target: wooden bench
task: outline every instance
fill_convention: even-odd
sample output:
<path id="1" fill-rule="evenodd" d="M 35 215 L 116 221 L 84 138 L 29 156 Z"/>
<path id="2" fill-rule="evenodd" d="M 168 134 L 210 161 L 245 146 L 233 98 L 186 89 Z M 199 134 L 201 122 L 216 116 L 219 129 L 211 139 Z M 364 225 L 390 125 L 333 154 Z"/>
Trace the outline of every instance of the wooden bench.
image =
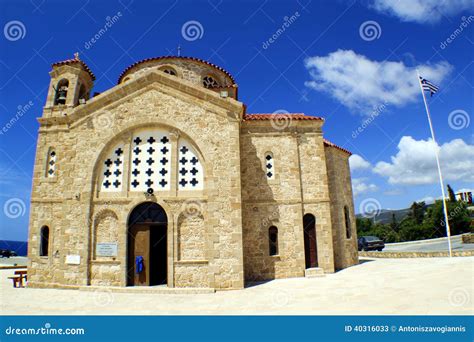
<path id="1" fill-rule="evenodd" d="M 27 277 L 27 271 L 21 270 L 23 271 L 15 271 L 14 276 L 8 277 L 8 279 L 12 279 L 14 288 L 20 287 L 24 287 L 23 279 L 26 283 Z"/>

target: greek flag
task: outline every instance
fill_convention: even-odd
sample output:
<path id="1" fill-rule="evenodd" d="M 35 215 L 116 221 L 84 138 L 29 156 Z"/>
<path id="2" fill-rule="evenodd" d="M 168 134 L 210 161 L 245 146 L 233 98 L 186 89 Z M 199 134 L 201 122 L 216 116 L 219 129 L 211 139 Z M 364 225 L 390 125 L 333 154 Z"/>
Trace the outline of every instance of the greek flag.
<path id="1" fill-rule="evenodd" d="M 420 76 L 420 81 L 422 85 L 422 89 L 425 91 L 429 91 L 431 96 L 436 93 L 439 89 L 440 88 L 429 81 L 425 79 Z"/>

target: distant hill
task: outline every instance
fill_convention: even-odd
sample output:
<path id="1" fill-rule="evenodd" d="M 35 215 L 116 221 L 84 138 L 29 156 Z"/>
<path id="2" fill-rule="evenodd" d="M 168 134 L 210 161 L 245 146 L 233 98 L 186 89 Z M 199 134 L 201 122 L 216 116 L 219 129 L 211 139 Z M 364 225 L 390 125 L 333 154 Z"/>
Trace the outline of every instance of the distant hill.
<path id="1" fill-rule="evenodd" d="M 0 240 L 0 249 L 5 249 L 14 251 L 20 256 L 26 256 L 27 254 L 27 242 L 23 241 Z"/>
<path id="2" fill-rule="evenodd" d="M 392 214 L 395 214 L 395 219 L 396 217 L 397 222 L 399 222 L 405 218 L 409 213 L 410 212 L 410 208 L 406 208 L 404 209 L 393 210 L 387 209 L 382 209 L 379 214 L 374 217 L 376 218 L 371 218 L 377 223 L 388 224 L 392 222 Z M 364 214 L 357 214 L 356 217 L 359 218 L 364 218 Z M 434 204 L 430 204 L 426 205 L 426 209 L 427 208 L 433 205 Z"/>

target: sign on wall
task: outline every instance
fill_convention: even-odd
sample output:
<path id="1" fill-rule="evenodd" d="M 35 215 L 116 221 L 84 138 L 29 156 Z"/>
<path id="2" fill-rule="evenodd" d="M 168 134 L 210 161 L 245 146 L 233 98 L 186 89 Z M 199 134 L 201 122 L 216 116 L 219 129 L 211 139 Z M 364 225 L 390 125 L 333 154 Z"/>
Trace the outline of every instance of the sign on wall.
<path id="1" fill-rule="evenodd" d="M 117 243 L 97 243 L 96 248 L 96 256 L 109 257 L 113 257 L 117 256 L 117 252 L 118 246 L 117 248 Z"/>
<path id="2" fill-rule="evenodd" d="M 66 264 L 77 265 L 81 264 L 80 263 L 80 255 L 66 255 Z"/>

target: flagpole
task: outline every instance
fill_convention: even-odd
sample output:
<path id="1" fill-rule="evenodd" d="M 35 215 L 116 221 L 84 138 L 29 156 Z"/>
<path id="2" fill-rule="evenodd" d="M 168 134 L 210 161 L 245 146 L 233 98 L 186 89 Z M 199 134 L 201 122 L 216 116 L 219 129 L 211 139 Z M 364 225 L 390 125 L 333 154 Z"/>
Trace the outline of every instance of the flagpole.
<path id="1" fill-rule="evenodd" d="M 429 108 L 423 88 L 420 75 L 417 69 L 418 79 L 424 103 L 427 116 L 432 137 L 433 141 L 435 145 L 435 154 L 437 165 L 440 184 L 442 195 L 444 215 L 445 219 L 449 253 L 449 257 L 452 257 L 452 251 L 451 238 L 447 207 L 444 186 L 440 164 L 439 158 L 438 145 L 436 141 L 432 123 Z"/>

